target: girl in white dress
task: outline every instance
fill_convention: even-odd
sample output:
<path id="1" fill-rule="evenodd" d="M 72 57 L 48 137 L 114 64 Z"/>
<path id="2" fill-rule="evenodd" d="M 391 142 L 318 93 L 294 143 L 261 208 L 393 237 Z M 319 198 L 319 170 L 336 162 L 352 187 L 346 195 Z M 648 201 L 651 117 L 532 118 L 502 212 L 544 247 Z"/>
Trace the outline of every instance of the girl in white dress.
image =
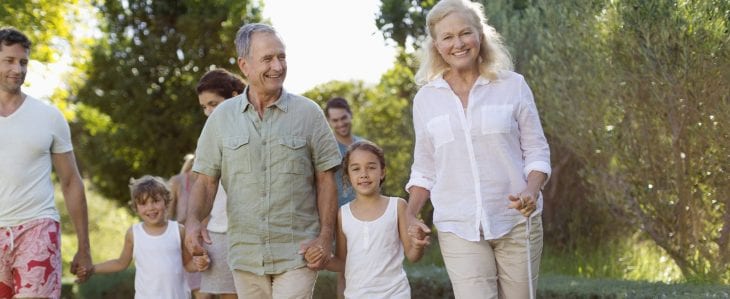
<path id="1" fill-rule="evenodd" d="M 193 258 L 182 246 L 184 238 L 184 227 L 176 222 L 167 219 L 167 207 L 171 200 L 170 192 L 164 181 L 160 177 L 145 176 L 132 182 L 131 188 L 132 198 L 131 205 L 134 211 L 142 218 L 142 222 L 136 224 L 129 228 L 126 234 L 124 246 L 119 258 L 96 264 L 90 269 L 91 273 L 112 273 L 121 271 L 127 268 L 134 257 L 135 263 L 135 299 L 156 298 L 183 299 L 190 298 L 190 291 L 184 278 L 183 274 L 185 270 L 192 272 L 205 270 L 208 266 L 209 260 L 206 254 Z"/>
<path id="2" fill-rule="evenodd" d="M 345 298 L 411 298 L 409 284 L 403 266 L 404 253 L 410 261 L 415 262 L 421 258 L 425 247 L 430 241 L 430 237 L 421 232 L 409 234 L 405 220 L 406 201 L 400 198 L 380 195 L 382 181 L 385 177 L 385 159 L 382 149 L 369 141 L 360 141 L 351 145 L 344 157 L 342 165 L 343 169 L 344 182 L 349 182 L 357 197 L 351 202 L 342 206 L 338 214 L 338 229 L 336 241 L 336 255 L 330 258 L 326 266 L 328 270 L 338 272 L 344 271 L 346 284 L 344 294 Z M 311 265 L 323 257 L 321 249 L 311 246 L 304 256 Z"/>

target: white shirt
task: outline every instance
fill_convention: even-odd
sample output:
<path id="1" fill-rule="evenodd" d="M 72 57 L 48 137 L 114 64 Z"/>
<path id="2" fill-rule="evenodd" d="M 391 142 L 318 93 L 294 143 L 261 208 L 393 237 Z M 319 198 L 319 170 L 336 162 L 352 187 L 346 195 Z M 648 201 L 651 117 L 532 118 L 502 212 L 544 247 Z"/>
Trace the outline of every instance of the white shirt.
<path id="1" fill-rule="evenodd" d="M 534 170 L 550 175 L 551 171 L 548 145 L 544 135 L 531 91 L 522 76 L 513 72 L 503 71 L 495 82 L 481 77 L 476 81 L 469 94 L 468 107 L 464 110 L 458 97 L 442 77 L 438 77 L 422 87 L 415 96 L 413 108 L 413 119 L 416 138 L 414 153 L 414 161 L 406 191 L 412 186 L 420 186 L 430 191 L 431 201 L 434 207 L 434 224 L 440 231 L 451 232 L 468 241 L 480 241 L 480 228 L 486 240 L 500 238 L 525 219 L 518 211 L 507 207 L 509 203 L 508 195 L 519 193 L 525 189 L 527 175 Z M 543 204 L 541 195 L 534 216 L 541 214 Z"/>
<path id="2" fill-rule="evenodd" d="M 219 182 L 212 209 L 211 208 L 210 219 L 207 226 L 207 229 L 212 232 L 219 233 L 226 233 L 228 228 L 227 207 L 227 195 L 221 183 Z"/>
<path id="3" fill-rule="evenodd" d="M 190 290 L 184 277 L 185 270 L 183 265 L 181 240 L 178 222 L 169 220 L 165 232 L 160 235 L 150 235 L 144 230 L 143 223 L 133 224 L 133 255 L 135 262 L 135 299 L 188 299 Z"/>
<path id="4" fill-rule="evenodd" d="M 24 101 L 15 112 L 6 117 L 0 116 L 0 227 L 15 226 L 37 219 L 50 218 L 59 221 L 59 215 L 54 204 L 54 187 L 51 180 L 52 164 L 52 154 L 73 151 L 69 127 L 60 111 L 55 107 L 40 101 L 28 95 Z"/>

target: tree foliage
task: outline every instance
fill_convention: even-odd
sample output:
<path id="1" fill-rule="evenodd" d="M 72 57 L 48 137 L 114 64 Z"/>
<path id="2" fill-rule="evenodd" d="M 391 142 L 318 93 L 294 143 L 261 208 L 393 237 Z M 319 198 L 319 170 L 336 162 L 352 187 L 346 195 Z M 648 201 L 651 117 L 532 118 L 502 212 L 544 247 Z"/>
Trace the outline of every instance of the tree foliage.
<path id="1" fill-rule="evenodd" d="M 49 100 L 60 109 L 68 120 L 75 121 L 75 111 L 71 95 L 75 95 L 82 82 L 83 72 L 88 62 L 90 54 L 89 49 L 95 43 L 92 37 L 94 30 L 94 22 L 88 22 L 95 19 L 94 10 L 88 0 L 45 0 L 29 1 L 10 0 L 0 3 L 0 26 L 13 26 L 26 34 L 33 43 L 30 57 L 32 62 L 29 68 L 31 72 L 50 72 L 55 74 L 59 67 L 68 68 L 61 76 L 65 79 L 60 86 L 56 86 Z M 23 87 L 33 87 L 33 84 L 47 86 L 48 82 L 31 82 L 27 79 Z"/>
<path id="2" fill-rule="evenodd" d="M 730 164 L 729 134 L 723 115 L 730 113 L 730 70 L 728 40 L 730 5 L 724 1 L 622 1 L 609 4 L 589 21 L 568 23 L 555 21 L 547 30 L 552 36 L 543 36 L 543 46 L 534 58 L 531 74 L 542 77 L 539 88 L 545 96 L 545 109 L 561 112 L 546 115 L 546 121 L 562 131 L 560 139 L 574 149 L 586 165 L 583 177 L 594 189 L 596 202 L 605 202 L 616 215 L 622 217 L 644 232 L 669 254 L 688 280 L 729 281 L 730 277 L 730 249 L 727 244 L 730 233 L 730 202 L 727 197 L 729 178 L 726 167 Z M 568 9 L 554 10 L 555 16 L 568 14 Z"/>
<path id="3" fill-rule="evenodd" d="M 12 26 L 20 30 L 29 37 L 33 43 L 33 59 L 41 61 L 50 62 L 58 59 L 58 51 L 54 50 L 52 46 L 55 39 L 71 40 L 73 31 L 71 23 L 67 22 L 67 18 L 73 18 L 77 12 L 76 6 L 79 0 L 38 0 L 34 1 L 20 0 L 4 0 L 0 5 L 0 26 Z"/>
<path id="4" fill-rule="evenodd" d="M 425 35 L 425 12 L 437 2 L 436 0 L 381 0 L 380 11 L 377 15 L 375 22 L 377 27 L 383 34 L 385 38 L 394 41 L 400 46 L 405 48 L 411 46 L 419 46 L 419 39 Z"/>
<path id="5" fill-rule="evenodd" d="M 148 174 L 170 176 L 179 169 L 185 153 L 194 151 L 197 138 L 204 122 L 194 90 L 196 82 L 205 71 L 217 67 L 224 67 L 236 72 L 234 39 L 236 31 L 244 22 L 261 22 L 260 7 L 248 1 L 232 0 L 206 1 L 181 1 L 165 0 L 155 1 L 130 0 L 126 1 L 107 1 L 96 3 L 104 19 L 102 31 L 106 36 L 93 51 L 91 63 L 87 72 L 87 82 L 78 95 L 80 123 L 75 128 L 80 159 L 86 174 L 104 195 L 124 202 L 128 196 L 128 178 Z"/>

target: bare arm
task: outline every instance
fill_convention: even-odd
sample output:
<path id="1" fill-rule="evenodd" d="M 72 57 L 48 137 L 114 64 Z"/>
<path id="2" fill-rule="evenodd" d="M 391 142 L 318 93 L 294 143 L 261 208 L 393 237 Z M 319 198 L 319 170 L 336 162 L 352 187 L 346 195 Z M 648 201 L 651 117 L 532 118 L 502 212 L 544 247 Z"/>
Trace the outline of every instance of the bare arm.
<path id="1" fill-rule="evenodd" d="M 412 186 L 409 190 L 409 198 L 407 210 L 407 216 L 414 218 L 418 218 L 417 217 L 423 207 L 430 196 L 430 191 L 422 187 L 416 186 Z"/>
<path id="2" fill-rule="evenodd" d="M 344 272 L 346 263 L 347 249 L 347 240 L 345 235 L 342 229 L 342 224 L 341 213 L 337 213 L 337 226 L 336 247 L 336 251 L 335 255 L 326 265 L 326 269 L 330 271 L 337 272 Z"/>
<path id="3" fill-rule="evenodd" d="M 124 246 L 119 258 L 110 260 L 97 264 L 93 266 L 93 273 L 113 273 L 122 271 L 127 269 L 132 259 L 134 242 L 133 235 L 133 229 L 130 227 L 127 231 L 125 237 L 125 241 Z"/>
<path id="4" fill-rule="evenodd" d="M 210 214 L 218 187 L 219 182 L 219 178 L 210 176 L 203 174 L 198 174 L 190 194 L 187 214 L 187 218 L 185 224 L 186 229 L 185 238 L 185 246 L 188 252 L 193 255 L 201 254 L 204 251 L 200 240 L 210 243 L 207 231 L 200 222 Z"/>
<path id="5" fill-rule="evenodd" d="M 337 195 L 336 182 L 334 176 L 334 170 L 330 170 L 323 172 L 318 172 L 316 175 L 317 197 L 317 202 L 320 220 L 320 236 L 325 236 L 332 240 L 337 216 Z"/>
<path id="6" fill-rule="evenodd" d="M 409 234 L 408 227 L 409 227 L 407 217 L 407 203 L 402 199 L 398 199 L 398 204 L 397 208 L 398 216 L 398 225 L 399 235 L 404 248 L 404 252 L 409 261 L 416 262 L 421 259 L 424 253 L 424 249 L 430 242 L 430 236 L 423 234 L 415 234 L 413 233 Z M 410 235 L 414 234 L 414 237 Z"/>
<path id="7" fill-rule="evenodd" d="M 188 186 L 194 186 L 196 180 L 198 176 L 196 173 L 190 172 L 185 174 L 181 174 L 178 181 L 178 187 L 177 194 L 178 192 L 177 210 L 176 212 L 177 216 L 176 220 L 180 223 L 185 223 L 189 214 L 189 208 L 192 195 L 192 187 L 185 187 Z M 189 192 L 182 192 L 186 188 L 190 188 Z"/>
<path id="8" fill-rule="evenodd" d="M 417 186 L 413 186 L 408 190 L 410 195 L 406 212 L 406 217 L 409 231 L 415 229 L 416 229 L 425 233 L 430 233 L 430 230 L 422 221 L 418 220 L 418 215 L 423 207 L 430 196 L 430 191 L 422 187 Z"/>
<path id="9" fill-rule="evenodd" d="M 317 200 L 317 204 L 319 213 L 320 229 L 320 233 L 317 238 L 301 245 L 299 253 L 304 255 L 311 246 L 322 248 L 322 258 L 317 262 L 312 264 L 308 264 L 308 267 L 313 270 L 322 270 L 332 256 L 332 241 L 334 237 L 334 227 L 337 215 L 337 192 L 333 169 L 322 172 L 316 172 Z"/>
<path id="10" fill-rule="evenodd" d="M 336 182 L 334 176 L 334 169 L 316 173 L 317 200 L 320 222 L 320 234 L 318 238 L 319 242 L 318 243 L 324 248 L 325 264 L 331 255 L 332 251 L 332 241 L 334 237 L 334 232 L 337 216 L 337 195 Z M 324 266 L 323 263 L 320 268 Z"/>
<path id="11" fill-rule="evenodd" d="M 71 264 L 71 273 L 77 274 L 77 269 L 89 269 L 93 266 L 90 251 L 90 244 L 88 234 L 88 218 L 87 205 L 83 183 L 77 167 L 73 150 L 65 153 L 56 153 L 52 154 L 52 163 L 59 179 L 66 206 L 74 227 L 77 237 L 78 244 L 77 251 Z M 80 273 L 79 278 L 81 282 L 85 281 L 90 273 Z"/>
<path id="12" fill-rule="evenodd" d="M 207 257 L 207 252 L 205 252 L 196 259 L 188 252 L 185 248 L 184 242 L 180 243 L 182 255 L 182 262 L 186 271 L 189 272 L 195 272 L 204 271 L 208 266 L 209 260 Z M 178 224 L 179 233 L 181 238 L 181 240 L 185 240 L 185 228 L 183 224 Z"/>

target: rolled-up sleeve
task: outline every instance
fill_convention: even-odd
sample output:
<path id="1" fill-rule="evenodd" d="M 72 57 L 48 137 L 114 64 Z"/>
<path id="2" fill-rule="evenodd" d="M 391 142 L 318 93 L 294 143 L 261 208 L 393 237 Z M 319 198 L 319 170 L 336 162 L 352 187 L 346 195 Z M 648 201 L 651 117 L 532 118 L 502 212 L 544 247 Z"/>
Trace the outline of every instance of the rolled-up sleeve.
<path id="1" fill-rule="evenodd" d="M 431 190 L 435 182 L 435 170 L 434 147 L 429 137 L 426 128 L 424 117 L 419 111 L 418 100 L 418 94 L 414 100 L 413 115 L 413 122 L 415 134 L 414 157 L 414 161 L 411 170 L 410 178 L 405 188 L 407 193 L 412 186 L 418 186 L 426 189 Z"/>
<path id="2" fill-rule="evenodd" d="M 520 88 L 520 96 L 518 121 L 520 133 L 520 139 L 522 154 L 524 162 L 524 174 L 526 178 L 531 171 L 539 171 L 544 173 L 548 176 L 543 185 L 543 188 L 549 179 L 551 174 L 550 157 L 550 150 L 542 128 L 537 108 L 534 101 L 533 95 L 528 85 L 523 78 Z"/>
<path id="3" fill-rule="evenodd" d="M 222 155 L 219 142 L 218 133 L 216 129 L 214 115 L 210 115 L 212 116 L 207 120 L 205 125 L 198 140 L 195 158 L 193 167 L 193 171 L 202 174 L 213 177 L 220 177 L 221 173 L 221 167 Z"/>
<path id="4" fill-rule="evenodd" d="M 313 164 L 317 172 L 322 172 L 330 170 L 335 170 L 340 166 L 342 159 L 336 140 L 322 111 L 317 108 L 311 111 L 311 117 L 307 118 L 311 121 L 310 125 L 313 129 L 310 144 L 312 148 L 313 158 Z"/>

